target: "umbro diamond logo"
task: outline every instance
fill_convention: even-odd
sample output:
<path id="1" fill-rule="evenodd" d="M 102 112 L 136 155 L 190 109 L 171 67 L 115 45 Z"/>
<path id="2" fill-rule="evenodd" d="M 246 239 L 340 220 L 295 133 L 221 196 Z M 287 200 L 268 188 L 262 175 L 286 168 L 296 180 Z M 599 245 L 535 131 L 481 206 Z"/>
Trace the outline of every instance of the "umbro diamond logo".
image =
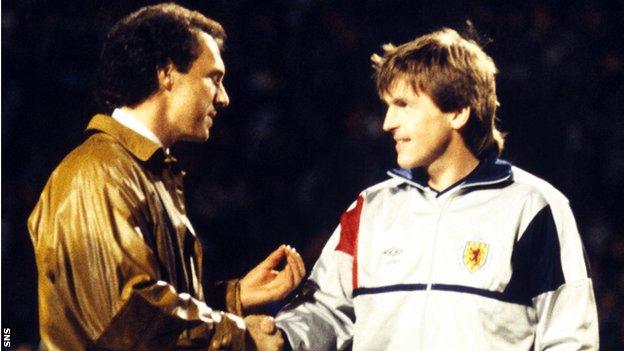
<path id="1" fill-rule="evenodd" d="M 396 256 L 402 253 L 403 251 L 403 249 L 395 247 L 391 247 L 383 251 L 383 255 L 389 256 L 392 257 Z"/>

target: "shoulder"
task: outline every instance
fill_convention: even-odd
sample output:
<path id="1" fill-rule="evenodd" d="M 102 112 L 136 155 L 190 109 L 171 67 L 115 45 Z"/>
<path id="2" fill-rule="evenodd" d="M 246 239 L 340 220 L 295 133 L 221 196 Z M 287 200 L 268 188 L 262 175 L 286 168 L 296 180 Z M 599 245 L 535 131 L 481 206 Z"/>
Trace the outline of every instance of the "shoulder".
<path id="1" fill-rule="evenodd" d="M 548 182 L 518 167 L 514 166 L 512 168 L 514 186 L 520 191 L 527 194 L 528 197 L 537 202 L 541 202 L 544 206 L 548 205 L 553 206 L 567 206 L 569 202 L 568 198 L 561 192 Z"/>
<path id="2" fill-rule="evenodd" d="M 29 219 L 29 226 L 32 232 L 36 232 L 42 223 L 53 223 L 61 216 L 65 216 L 63 222 L 67 225 L 78 225 L 81 217 L 76 214 L 93 213 L 98 213 L 98 218 L 106 218 L 103 214 L 114 209 L 126 213 L 142 206 L 145 202 L 148 177 L 138 162 L 119 144 L 112 137 L 99 133 L 91 136 L 84 142 L 69 153 L 53 171 L 46 184 Z"/>
<path id="3" fill-rule="evenodd" d="M 408 184 L 403 180 L 396 178 L 390 178 L 367 188 L 360 192 L 357 198 L 347 209 L 341 218 L 341 225 L 359 222 L 361 218 L 367 218 L 371 219 L 389 216 L 393 218 L 399 212 L 394 210 L 408 204 L 409 200 Z"/>
<path id="4" fill-rule="evenodd" d="M 368 202 L 383 197 L 391 196 L 401 191 L 404 187 L 400 186 L 406 183 L 402 180 L 397 178 L 390 178 L 386 180 L 369 187 L 363 190 L 359 195 L 363 198 Z"/>
<path id="5" fill-rule="evenodd" d="M 345 220 L 345 216 L 350 217 L 356 216 L 358 218 L 363 207 L 369 207 L 375 204 L 379 205 L 384 202 L 395 193 L 399 190 L 399 185 L 405 182 L 395 178 L 391 178 L 382 182 L 378 183 L 363 190 L 344 212 L 341 220 Z"/>
<path id="6" fill-rule="evenodd" d="M 140 181 L 141 174 L 143 170 L 138 161 L 113 138 L 103 133 L 97 133 L 92 135 L 68 154 L 54 170 L 46 186 L 47 190 L 63 194 L 78 192 L 101 190 L 105 187 L 118 187 L 135 184 Z"/>
<path id="7" fill-rule="evenodd" d="M 112 167 L 119 168 L 130 166 L 133 162 L 132 158 L 129 152 L 124 149 L 122 145 L 109 135 L 102 133 L 97 133 L 92 135 L 80 145 L 70 152 L 60 164 L 59 168 L 67 168 L 81 170 L 95 169 Z"/>
<path id="8" fill-rule="evenodd" d="M 519 168 L 513 167 L 514 181 L 514 185 L 523 191 L 526 195 L 524 200 L 522 228 L 526 228 L 532 223 L 540 220 L 552 223 L 558 233 L 566 232 L 570 234 L 578 232 L 576 229 L 568 231 L 563 228 L 576 228 L 575 219 L 568 198 L 556 188 L 546 181 Z"/>

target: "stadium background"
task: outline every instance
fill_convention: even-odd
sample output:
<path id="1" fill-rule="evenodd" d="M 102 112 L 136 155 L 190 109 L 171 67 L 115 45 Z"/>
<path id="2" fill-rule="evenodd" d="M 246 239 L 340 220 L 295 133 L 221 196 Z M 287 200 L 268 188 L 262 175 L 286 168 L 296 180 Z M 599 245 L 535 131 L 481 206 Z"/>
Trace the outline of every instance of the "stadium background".
<path id="1" fill-rule="evenodd" d="M 385 178 L 385 171 L 395 164 L 391 139 L 380 131 L 384 110 L 376 95 L 368 56 L 386 42 L 401 43 L 443 26 L 461 29 L 465 20 L 471 18 L 479 32 L 494 40 L 485 49 L 497 62 L 501 127 L 508 135 L 504 158 L 548 180 L 570 198 L 592 266 L 601 326 L 602 350 L 623 350 L 624 344 L 624 219 L 621 202 L 624 197 L 624 83 L 623 26 L 624 2 L 524 1 L 514 5 L 501 2 L 306 0 L 234 1 L 180 1 L 222 22 L 229 36 L 224 57 L 228 72 L 225 80 L 232 106 L 219 115 L 209 141 L 202 145 L 179 145 L 173 152 L 187 169 L 186 188 L 193 223 L 206 242 L 207 266 L 215 279 L 241 275 L 280 243 L 290 243 L 303 252 L 309 269 L 342 212 L 354 200 L 360 190 Z M 102 110 L 95 105 L 90 89 L 99 49 L 108 28 L 121 17 L 149 1 L 2 1 L 2 328 L 10 327 L 13 349 L 29 349 L 37 344 L 36 272 L 31 243 L 24 224 L 52 170 L 65 154 L 84 139 L 82 132 L 91 115 Z"/>

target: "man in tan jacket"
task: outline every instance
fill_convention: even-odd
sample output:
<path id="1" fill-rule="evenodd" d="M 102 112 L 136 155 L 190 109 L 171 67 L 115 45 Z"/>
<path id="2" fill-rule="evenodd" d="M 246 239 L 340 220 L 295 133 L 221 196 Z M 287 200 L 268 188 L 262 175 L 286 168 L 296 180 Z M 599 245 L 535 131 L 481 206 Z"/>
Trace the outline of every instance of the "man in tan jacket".
<path id="1" fill-rule="evenodd" d="M 225 68 L 220 54 L 226 34 L 220 24 L 198 13 L 170 3 L 142 8 L 118 22 L 109 33 L 102 51 L 98 97 L 113 110 L 112 116 L 95 115 L 87 127 L 88 139 L 65 158 L 52 174 L 28 222 L 38 265 L 40 328 L 43 347 L 50 350 L 158 350 L 181 349 L 279 350 L 284 342 L 270 318 L 261 316 L 238 317 L 251 308 L 283 298 L 299 284 L 306 271 L 296 250 L 282 245 L 243 278 L 208 287 L 201 286 L 202 249 L 186 213 L 181 171 L 169 151 L 170 146 L 179 141 L 205 142 L 218 110 L 230 104 L 223 83 Z M 286 261 L 283 271 L 274 270 L 281 261 Z"/>

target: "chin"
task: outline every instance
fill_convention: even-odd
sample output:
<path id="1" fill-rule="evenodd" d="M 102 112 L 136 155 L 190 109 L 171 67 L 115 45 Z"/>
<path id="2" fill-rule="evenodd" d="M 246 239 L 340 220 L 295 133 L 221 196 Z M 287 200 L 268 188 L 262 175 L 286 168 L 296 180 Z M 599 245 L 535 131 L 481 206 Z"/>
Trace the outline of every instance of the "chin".
<path id="1" fill-rule="evenodd" d="M 416 161 L 418 160 L 409 159 L 407 160 L 399 158 L 397 160 L 397 164 L 400 165 L 398 166 L 404 169 L 408 169 L 417 168 L 422 166 L 421 162 Z"/>
<path id="2" fill-rule="evenodd" d="M 209 138 L 209 133 L 205 133 L 207 134 L 199 135 L 194 135 L 185 137 L 183 140 L 187 142 L 201 143 L 207 141 Z"/>
<path id="3" fill-rule="evenodd" d="M 210 135 L 210 129 L 204 126 L 202 129 L 198 129 L 199 133 L 195 136 L 197 141 L 200 142 L 204 142 L 208 140 Z"/>

